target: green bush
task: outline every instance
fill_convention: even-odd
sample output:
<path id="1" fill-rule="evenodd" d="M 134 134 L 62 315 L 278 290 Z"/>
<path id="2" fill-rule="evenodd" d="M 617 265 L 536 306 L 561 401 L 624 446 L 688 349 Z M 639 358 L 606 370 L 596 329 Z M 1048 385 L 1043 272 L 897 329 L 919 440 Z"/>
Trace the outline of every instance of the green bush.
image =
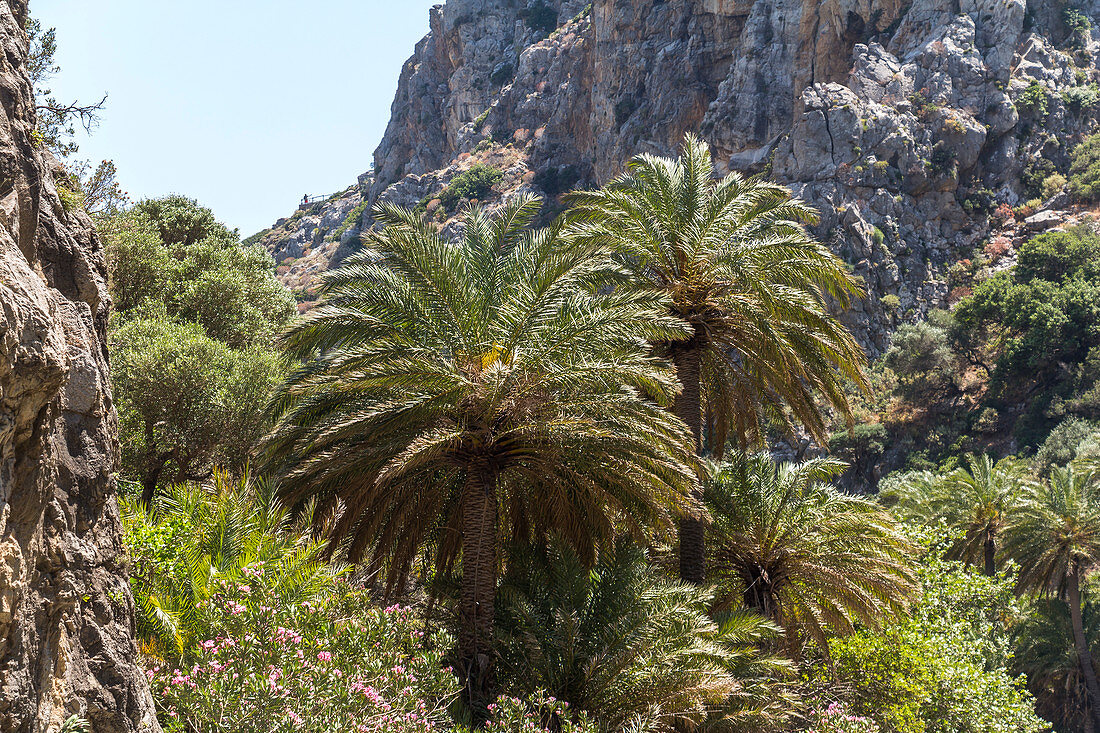
<path id="1" fill-rule="evenodd" d="M 358 226 L 363 213 L 367 209 L 369 202 L 364 200 L 351 211 L 345 218 L 341 225 L 334 230 L 331 235 L 333 240 L 340 241 L 344 234 L 352 228 Z"/>
<path id="2" fill-rule="evenodd" d="M 478 163 L 453 178 L 448 185 L 439 195 L 442 206 L 449 212 L 456 211 L 460 203 L 465 200 L 480 200 L 490 193 L 492 187 L 503 179 L 503 172 L 484 164 Z"/>
<path id="3" fill-rule="evenodd" d="M 830 642 L 831 662 L 835 677 L 824 667 L 817 672 L 822 685 L 846 691 L 851 712 L 871 719 L 884 730 L 899 733 L 946 733 L 950 731 L 996 731 L 1000 733 L 1038 733 L 1048 728 L 1034 711 L 1034 699 L 1008 671 L 1012 648 L 1012 623 L 1021 613 L 1013 595 L 1011 577 L 988 578 L 957 563 L 942 561 L 931 555 L 920 570 L 924 594 L 911 619 Z"/>
<path id="4" fill-rule="evenodd" d="M 1100 87 L 1094 83 L 1072 87 L 1063 92 L 1062 97 L 1064 102 L 1069 109 L 1075 112 L 1079 112 L 1094 109 L 1100 102 Z"/>
<path id="5" fill-rule="evenodd" d="M 1096 424 L 1076 417 L 1069 417 L 1057 425 L 1050 433 L 1036 454 L 1035 462 L 1041 474 L 1046 474 L 1055 466 L 1064 467 L 1077 457 L 1082 444 L 1089 440 L 1095 438 L 1100 429 Z"/>
<path id="6" fill-rule="evenodd" d="M 958 359 L 951 345 L 947 330 L 928 322 L 914 324 L 903 324 L 893 335 L 890 345 L 883 358 L 883 363 L 898 376 L 900 395 L 912 402 L 919 402 L 951 392 L 954 388 L 954 376 L 958 371 Z"/>
<path id="7" fill-rule="evenodd" d="M 1044 201 L 1049 199 L 1061 193 L 1065 188 L 1068 182 L 1065 176 L 1058 173 L 1054 173 L 1044 178 L 1041 187 L 1041 194 Z"/>
<path id="8" fill-rule="evenodd" d="M 1071 154 L 1071 162 L 1069 174 L 1069 183 L 1070 191 L 1078 201 L 1087 202 L 1092 202 L 1100 198 L 1100 133 L 1087 138 L 1075 147 Z"/>
<path id="9" fill-rule="evenodd" d="M 209 637 L 200 641 L 188 666 L 178 667 L 153 660 L 148 671 L 158 714 L 166 733 L 218 732 L 325 733 L 332 731 L 378 731 L 416 733 L 451 728 L 448 708 L 459 694 L 457 680 L 441 660 L 447 642 L 443 638 L 426 645 L 420 620 L 407 608 L 377 608 L 365 594 L 338 582 L 327 595 L 310 602 L 290 603 L 274 602 L 280 591 L 278 580 L 262 562 L 244 566 L 242 579 L 215 581 L 212 594 L 201 610 L 210 630 Z"/>
<path id="10" fill-rule="evenodd" d="M 1031 114 L 1040 118 L 1044 117 L 1049 113 L 1050 91 L 1038 80 L 1033 79 L 1016 100 L 1016 106 L 1020 111 Z"/>

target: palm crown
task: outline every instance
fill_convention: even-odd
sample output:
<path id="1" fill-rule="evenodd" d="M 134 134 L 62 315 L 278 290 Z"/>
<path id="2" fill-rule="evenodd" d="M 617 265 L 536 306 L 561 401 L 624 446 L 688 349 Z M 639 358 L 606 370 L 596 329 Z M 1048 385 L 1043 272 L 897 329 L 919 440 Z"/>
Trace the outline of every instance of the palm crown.
<path id="1" fill-rule="evenodd" d="M 731 427 L 740 438 L 757 441 L 765 415 L 786 422 L 786 405 L 797 420 L 821 438 L 826 430 L 813 395 L 822 393 L 834 407 L 848 414 L 848 402 L 841 384 L 847 378 L 864 385 L 862 351 L 849 332 L 827 312 L 829 296 L 844 307 L 861 289 L 842 261 L 808 234 L 803 225 L 816 221 L 816 212 L 781 185 L 732 173 L 716 181 L 708 145 L 688 134 L 678 160 L 642 154 L 629 163 L 627 172 L 599 190 L 571 194 L 577 235 L 612 246 L 631 275 L 628 285 L 636 290 L 668 295 L 670 312 L 692 326 L 688 335 L 659 342 L 671 356 L 696 351 L 705 404 L 714 420 L 712 445 L 720 450 Z"/>
<path id="2" fill-rule="evenodd" d="M 998 545 L 1014 512 L 1030 489 L 1031 483 L 1025 471 L 1010 458 L 995 463 L 989 455 L 969 455 L 967 459 L 967 469 L 960 468 L 942 477 L 926 473 L 911 475 L 894 488 L 883 492 L 883 497 L 897 502 L 900 511 L 922 521 L 944 520 L 957 535 L 947 553 L 948 558 L 983 567 L 985 574 L 992 576 L 996 571 L 996 556 L 1000 549 Z"/>
<path id="3" fill-rule="evenodd" d="M 315 495 L 323 507 L 343 506 L 334 539 L 347 538 L 350 560 L 369 552 L 388 560 L 390 581 L 405 574 L 421 547 L 434 546 L 438 568 L 447 569 L 461 556 L 459 649 L 470 701 L 483 707 L 491 687 L 491 638 L 499 536 L 525 537 L 556 531 L 586 559 L 622 525 L 639 533 L 693 508 L 691 454 L 681 424 L 638 391 L 663 400 L 675 384 L 670 370 L 646 351 L 647 339 L 677 339 L 683 330 L 654 294 L 614 292 L 603 286 L 622 273 L 598 251 L 561 240 L 556 230 L 530 230 L 539 200 L 519 197 L 494 216 L 473 210 L 459 239 L 451 242 L 413 213 L 385 205 L 375 212 L 384 229 L 371 235 L 366 251 L 325 278 L 326 300 L 285 337 L 293 353 L 307 364 L 289 379 L 276 406 L 280 415 L 268 452 L 281 469 L 285 496 L 293 504 Z"/>
<path id="4" fill-rule="evenodd" d="M 827 635 L 852 633 L 858 623 L 877 626 L 882 620 L 905 610 L 916 588 L 911 558 L 914 548 L 899 533 L 891 518 L 873 501 L 845 495 L 824 482 L 843 470 L 844 463 L 820 458 L 803 463 L 774 465 L 767 454 L 740 456 L 730 463 L 715 466 L 706 496 L 715 522 L 710 529 L 714 550 L 716 579 L 720 587 L 720 606 L 735 607 L 742 604 L 762 612 L 785 629 L 792 646 L 805 635 L 824 648 Z"/>

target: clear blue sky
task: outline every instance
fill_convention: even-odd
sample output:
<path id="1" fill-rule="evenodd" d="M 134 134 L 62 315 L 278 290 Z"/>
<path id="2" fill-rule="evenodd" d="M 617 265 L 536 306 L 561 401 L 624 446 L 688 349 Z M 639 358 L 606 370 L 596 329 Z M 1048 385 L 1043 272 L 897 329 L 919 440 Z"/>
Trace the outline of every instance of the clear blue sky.
<path id="1" fill-rule="evenodd" d="M 134 199 L 177 192 L 197 198 L 226 223 L 248 235 L 293 212 L 303 193 L 331 193 L 354 183 L 358 174 L 368 169 L 386 125 L 401 66 L 428 29 L 428 9 L 443 0 L 192 0 L 183 3 L 170 0 L 31 0 L 31 12 L 46 27 L 57 27 L 59 73 L 51 84 L 60 99 L 98 100 L 105 92 L 110 95 L 100 125 L 90 138 L 82 138 L 78 158 L 115 160 L 123 187 Z"/>

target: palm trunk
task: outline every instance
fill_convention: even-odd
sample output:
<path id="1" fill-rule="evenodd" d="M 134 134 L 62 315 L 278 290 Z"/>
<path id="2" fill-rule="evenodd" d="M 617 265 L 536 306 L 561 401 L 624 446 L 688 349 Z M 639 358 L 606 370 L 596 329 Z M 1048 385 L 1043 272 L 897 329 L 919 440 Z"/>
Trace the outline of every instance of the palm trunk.
<path id="1" fill-rule="evenodd" d="M 171 456 L 171 453 L 165 453 L 158 456 L 150 456 L 150 464 L 142 479 L 142 489 L 141 504 L 147 509 L 151 506 L 161 474 Z"/>
<path id="2" fill-rule="evenodd" d="M 1100 687 L 1093 664 L 1092 657 L 1084 631 L 1080 587 L 1080 565 L 1075 561 L 1068 580 L 1068 597 L 1075 646 L 1081 671 L 1085 680 L 1092 720 L 1095 727 L 1100 727 Z"/>
<path id="3" fill-rule="evenodd" d="M 459 669 L 465 697 L 477 726 L 488 719 L 488 706 L 493 700 L 495 682 L 493 644 L 494 604 L 497 581 L 497 510 L 495 486 L 497 478 L 491 471 L 471 468 L 462 495 L 462 576 L 459 603 Z"/>
<path id="4" fill-rule="evenodd" d="M 984 560 L 985 564 L 984 573 L 987 576 L 992 577 L 996 575 L 996 566 L 995 562 L 996 546 L 996 542 L 995 535 L 989 534 L 985 540 L 984 551 Z"/>
<path id="5" fill-rule="evenodd" d="M 683 389 L 673 403 L 673 411 L 688 427 L 692 434 L 694 451 L 699 454 L 701 448 L 702 424 L 700 381 L 700 352 L 697 347 L 674 351 L 673 359 L 677 376 Z M 681 580 L 695 584 L 702 584 L 705 580 L 705 539 L 703 522 L 698 518 L 685 517 L 680 520 L 679 535 L 679 565 Z"/>

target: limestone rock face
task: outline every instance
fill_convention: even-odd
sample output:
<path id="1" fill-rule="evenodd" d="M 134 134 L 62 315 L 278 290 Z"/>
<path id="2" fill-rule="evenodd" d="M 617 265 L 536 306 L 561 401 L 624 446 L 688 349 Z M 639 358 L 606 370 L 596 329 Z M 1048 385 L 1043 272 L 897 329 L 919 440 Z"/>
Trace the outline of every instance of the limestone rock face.
<path id="1" fill-rule="evenodd" d="M 0 1 L 0 85 L 3 113 L 0 117 L 0 731 L 18 733 L 56 731 L 64 719 L 76 713 L 90 721 L 96 733 L 159 731 L 133 636 L 134 608 L 126 573 L 113 475 L 117 460 L 116 418 L 109 384 L 106 331 L 109 304 L 103 251 L 91 221 L 82 213 L 65 211 L 53 182 L 54 161 L 33 144 L 34 104 L 26 71 L 25 2 Z"/>
<path id="2" fill-rule="evenodd" d="M 1064 25 L 1064 4 L 1021 0 L 695 0 L 451 0 L 431 10 L 430 30 L 403 69 L 388 130 L 375 155 L 367 201 L 396 200 L 427 206 L 455 175 L 505 149 L 516 167 L 495 190 L 502 197 L 528 186 L 554 199 L 563 189 L 605 182 L 635 153 L 674 154 L 684 132 L 695 131 L 711 143 L 720 172 L 766 173 L 789 185 L 822 212 L 816 234 L 830 243 L 866 281 L 869 297 L 845 317 L 872 355 L 882 352 L 893 328 L 953 298 L 948 270 L 989 236 L 991 211 L 1000 204 L 1016 206 L 1036 197 L 1044 175 L 1067 166 L 1071 145 L 1096 128 L 1095 84 L 1100 80 L 1100 1 L 1075 4 L 1093 23 L 1087 32 L 1075 35 Z M 444 222 L 452 212 L 428 211 Z"/>

